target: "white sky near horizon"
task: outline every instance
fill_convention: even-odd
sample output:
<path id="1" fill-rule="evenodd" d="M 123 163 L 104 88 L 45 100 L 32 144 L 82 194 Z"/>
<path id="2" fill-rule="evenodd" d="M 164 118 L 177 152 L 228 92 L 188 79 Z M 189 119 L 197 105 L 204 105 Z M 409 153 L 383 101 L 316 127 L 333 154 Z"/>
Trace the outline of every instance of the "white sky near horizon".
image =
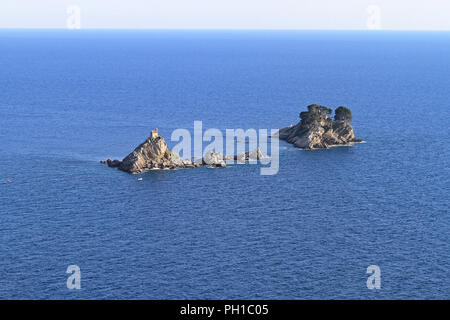
<path id="1" fill-rule="evenodd" d="M 80 8 L 79 22 L 80 28 L 149 29 L 328 29 L 335 30 L 348 29 L 352 30 L 365 29 L 374 24 L 385 30 L 450 30 L 450 0 L 0 0 L 0 28 L 67 28 L 69 16 L 67 9 L 71 5 Z M 373 6 L 379 9 L 378 13 L 373 11 Z"/>

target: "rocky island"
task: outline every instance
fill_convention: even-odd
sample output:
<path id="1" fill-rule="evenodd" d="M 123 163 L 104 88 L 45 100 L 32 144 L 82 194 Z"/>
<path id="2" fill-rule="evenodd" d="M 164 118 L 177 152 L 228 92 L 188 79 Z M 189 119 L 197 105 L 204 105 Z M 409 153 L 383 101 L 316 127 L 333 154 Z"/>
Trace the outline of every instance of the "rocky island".
<path id="1" fill-rule="evenodd" d="M 299 116 L 301 120 L 297 125 L 293 125 L 281 129 L 273 136 L 286 141 L 299 148 L 308 150 L 317 149 L 326 149 L 332 146 L 347 145 L 363 141 L 354 137 L 353 127 L 349 124 L 353 120 L 351 110 L 343 106 L 338 107 L 335 111 L 334 120 L 329 116 L 334 111 L 327 107 L 314 104 L 307 107 L 308 111 L 301 112 Z"/>
<path id="2" fill-rule="evenodd" d="M 109 167 L 116 168 L 131 174 L 137 174 L 148 170 L 169 169 L 173 170 L 183 168 L 196 168 L 204 166 L 212 167 L 225 168 L 227 160 L 237 160 L 243 162 L 253 159 L 257 160 L 263 158 L 262 154 L 259 147 L 255 150 L 241 154 L 230 156 L 225 156 L 219 152 L 210 151 L 205 154 L 203 158 L 193 161 L 181 158 L 178 153 L 172 150 L 168 149 L 167 145 L 163 137 L 158 135 L 157 130 L 153 130 L 150 136 L 121 161 L 108 159 L 100 162 L 108 165 Z"/>

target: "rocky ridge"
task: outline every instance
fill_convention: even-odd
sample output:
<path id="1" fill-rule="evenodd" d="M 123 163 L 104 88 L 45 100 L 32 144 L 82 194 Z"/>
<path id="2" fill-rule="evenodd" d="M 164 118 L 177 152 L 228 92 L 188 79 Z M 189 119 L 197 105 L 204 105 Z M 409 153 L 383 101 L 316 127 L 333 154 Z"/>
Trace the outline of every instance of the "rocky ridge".
<path id="1" fill-rule="evenodd" d="M 248 152 L 232 156 L 225 156 L 219 152 L 210 151 L 205 154 L 203 158 L 193 161 L 185 159 L 181 159 L 177 152 L 168 149 L 166 142 L 162 136 L 150 136 L 121 161 L 108 159 L 100 162 L 106 164 L 110 167 L 119 169 L 128 173 L 135 174 L 141 173 L 145 171 L 162 169 L 165 170 L 173 170 L 183 168 L 196 168 L 204 166 L 212 167 L 225 168 L 227 160 L 237 160 L 242 163 L 251 160 L 257 160 L 264 157 L 259 148 Z"/>
<path id="2" fill-rule="evenodd" d="M 354 137 L 353 127 L 349 124 L 353 120 L 351 110 L 343 106 L 336 108 L 335 113 L 334 120 L 328 116 L 332 114 L 333 110 L 327 107 L 314 104 L 307 107 L 308 111 L 300 112 L 300 121 L 297 125 L 293 125 L 280 129 L 274 137 L 284 140 L 299 148 L 310 150 L 315 149 L 326 149 L 332 146 L 345 145 L 350 145 L 357 142 L 363 141 Z"/>

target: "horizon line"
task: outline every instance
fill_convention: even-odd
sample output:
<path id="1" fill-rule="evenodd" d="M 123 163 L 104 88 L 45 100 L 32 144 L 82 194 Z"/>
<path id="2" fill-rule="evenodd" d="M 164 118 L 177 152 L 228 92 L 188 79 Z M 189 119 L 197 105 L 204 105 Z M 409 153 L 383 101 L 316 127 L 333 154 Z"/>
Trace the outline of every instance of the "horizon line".
<path id="1" fill-rule="evenodd" d="M 354 29 L 339 28 L 333 29 L 312 29 L 306 28 L 302 29 L 290 28 L 120 28 L 98 27 L 83 27 L 75 29 L 71 29 L 66 27 L 0 27 L 0 30 L 66 30 L 71 31 L 96 30 L 109 31 L 107 30 L 116 31 L 357 31 L 380 32 L 388 31 L 389 32 L 449 32 L 450 29 L 375 29 L 370 29 L 366 28 Z"/>

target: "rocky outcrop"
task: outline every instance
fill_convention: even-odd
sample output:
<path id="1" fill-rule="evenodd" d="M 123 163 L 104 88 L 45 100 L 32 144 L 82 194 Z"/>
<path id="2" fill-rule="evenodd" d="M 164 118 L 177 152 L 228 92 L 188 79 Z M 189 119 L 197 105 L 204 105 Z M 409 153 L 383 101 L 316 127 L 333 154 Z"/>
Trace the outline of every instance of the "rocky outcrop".
<path id="1" fill-rule="evenodd" d="M 236 160 L 243 162 L 250 160 L 257 160 L 264 157 L 259 148 L 252 151 L 232 156 L 225 156 L 219 152 L 210 151 L 205 154 L 203 158 L 196 161 L 181 159 L 179 155 L 175 151 L 168 149 L 165 140 L 160 136 L 152 136 L 136 147 L 133 152 L 128 155 L 121 161 L 108 159 L 100 162 L 106 164 L 110 167 L 115 168 L 133 174 L 135 174 L 150 170 L 164 169 L 164 170 L 184 168 L 195 168 L 203 166 L 223 168 L 227 167 L 226 160 Z"/>
<path id="2" fill-rule="evenodd" d="M 110 167 L 117 168 L 120 170 L 133 174 L 140 173 L 144 171 L 158 169 L 165 169 L 192 168 L 198 167 L 199 166 L 189 160 L 182 160 L 177 153 L 169 149 L 163 137 L 159 136 L 151 136 L 137 147 L 136 147 L 134 151 L 125 157 L 122 161 L 109 159 L 101 162 L 106 164 Z"/>
<path id="3" fill-rule="evenodd" d="M 137 173 L 141 172 L 145 169 L 160 168 L 165 166 L 169 164 L 168 160 L 169 156 L 166 153 L 168 149 L 166 143 L 163 138 L 158 136 L 159 137 L 153 138 L 151 137 L 138 146 L 134 151 L 124 158 L 118 168 L 123 171 L 131 173 Z"/>
<path id="4" fill-rule="evenodd" d="M 226 163 L 225 163 L 223 154 L 219 152 L 215 152 L 211 150 L 210 151 L 206 153 L 201 161 L 202 165 L 220 167 L 226 167 Z"/>
<path id="5" fill-rule="evenodd" d="M 357 142 L 363 141 L 354 137 L 353 127 L 349 124 L 352 120 L 352 115 L 350 109 L 343 107 L 336 108 L 334 120 L 330 117 L 332 109 L 314 104 L 307 107 L 308 111 L 299 113 L 301 121 L 296 125 L 280 129 L 278 133 L 273 136 L 286 141 L 299 148 L 311 150 L 312 149 L 325 149 L 332 146 L 343 145 L 350 145 Z"/>
<path id="6" fill-rule="evenodd" d="M 251 151 L 235 155 L 230 156 L 226 156 L 225 155 L 224 160 L 234 160 L 240 163 L 242 163 L 246 162 L 250 160 L 259 160 L 265 157 L 262 153 L 259 147 L 255 148 L 257 149 Z"/>
<path id="7" fill-rule="evenodd" d="M 226 167 L 226 161 L 236 161 L 239 163 L 244 163 L 250 160 L 259 160 L 265 157 L 262 153 L 259 147 L 255 148 L 257 149 L 247 152 L 234 155 L 224 156 L 222 153 L 210 151 L 205 154 L 203 158 L 199 162 L 207 166 Z"/>
<path id="8" fill-rule="evenodd" d="M 120 166 L 121 162 L 122 161 L 116 160 L 112 160 L 109 158 L 105 161 L 101 161 L 101 163 L 104 163 L 108 165 L 108 167 L 116 168 Z"/>

